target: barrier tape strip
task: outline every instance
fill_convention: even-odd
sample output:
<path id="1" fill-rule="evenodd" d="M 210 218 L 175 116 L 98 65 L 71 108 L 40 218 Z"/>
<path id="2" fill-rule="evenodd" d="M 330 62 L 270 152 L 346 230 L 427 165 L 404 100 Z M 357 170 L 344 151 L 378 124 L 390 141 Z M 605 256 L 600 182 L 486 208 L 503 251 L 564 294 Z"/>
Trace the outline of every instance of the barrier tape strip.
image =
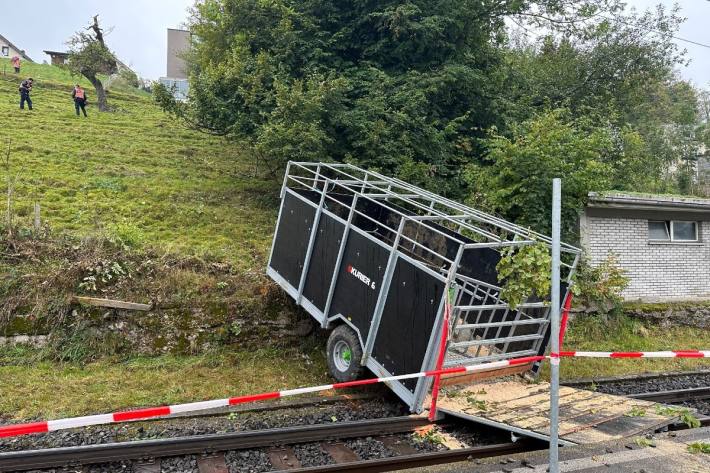
<path id="1" fill-rule="evenodd" d="M 598 352 L 576 351 L 562 351 L 558 354 L 553 353 L 549 354 L 551 358 L 566 357 L 602 358 L 710 358 L 710 350 L 683 350 L 679 351 L 668 351 L 646 352 Z"/>
<path id="2" fill-rule="evenodd" d="M 540 361 L 550 358 L 558 362 L 561 357 L 611 358 L 710 358 L 710 350 L 684 350 L 682 351 L 636 352 L 602 352 L 564 351 L 546 356 L 533 356 L 467 366 L 462 366 L 416 373 L 352 381 L 251 395 L 165 406 L 145 408 L 135 410 L 30 423 L 8 425 L 0 427 L 0 438 L 56 431 L 60 430 L 129 421 L 144 420 L 173 414 L 195 412 L 251 402 L 352 387 L 433 376 L 492 370 Z"/>
<path id="3" fill-rule="evenodd" d="M 309 387 L 213 400 L 166 406 L 154 407 L 120 412 L 31 423 L 9 425 L 0 427 L 0 438 L 17 436 L 29 434 L 50 432 L 59 430 L 129 421 L 143 420 L 178 413 L 194 412 L 257 401 L 275 399 L 291 396 L 359 386 L 433 376 L 492 370 L 509 366 L 525 364 L 544 360 L 545 356 L 534 356 L 493 362 L 469 366 L 455 367 L 409 374 L 359 380 Z"/>

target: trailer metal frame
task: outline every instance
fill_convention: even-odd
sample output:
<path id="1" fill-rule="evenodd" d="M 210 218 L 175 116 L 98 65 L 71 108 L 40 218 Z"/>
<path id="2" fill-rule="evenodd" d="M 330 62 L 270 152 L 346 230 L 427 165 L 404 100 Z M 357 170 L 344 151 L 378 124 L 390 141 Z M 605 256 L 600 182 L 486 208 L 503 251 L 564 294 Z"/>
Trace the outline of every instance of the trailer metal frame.
<path id="1" fill-rule="evenodd" d="M 431 300 L 433 323 L 425 323 L 428 337 L 425 351 L 420 343 L 421 370 L 434 369 L 436 349 L 441 337 L 445 294 L 453 287 L 455 304 L 452 309 L 449 341 L 444 366 L 465 365 L 539 354 L 545 352 L 549 339 L 549 302 L 529 299 L 514 309 L 499 297 L 502 288 L 493 269 L 502 249 L 542 243 L 549 247 L 552 242 L 549 237 L 396 179 L 348 164 L 332 163 L 289 162 L 283 179 L 279 217 L 270 253 L 267 274 L 275 281 L 325 329 L 339 323 L 348 324 L 357 334 L 363 350 L 362 364 L 379 376 L 391 376 L 399 368 L 390 356 L 381 356 L 378 335 L 389 336 L 381 327 L 387 306 L 403 288 L 392 286 L 397 272 L 397 284 L 403 286 L 408 282 L 424 284 L 439 300 Z M 334 302 L 340 302 L 336 292 L 343 283 L 343 268 L 353 269 L 344 259 L 355 238 L 364 246 L 357 253 L 373 251 L 386 260 L 385 265 L 373 263 L 373 270 L 382 277 L 364 277 L 376 293 L 373 308 L 359 324 L 345 312 L 334 310 Z M 390 388 L 415 412 L 420 412 L 431 383 L 431 378 L 424 378 L 414 387 L 399 382 L 389 383 Z M 563 242 L 561 268 L 565 292 L 568 288 L 582 251 Z M 340 239 L 327 255 L 328 265 L 312 269 L 313 253 L 325 254 L 320 236 Z M 322 277 L 325 266 L 333 270 L 319 287 L 320 301 L 305 294 L 309 277 Z M 289 252 L 298 253 L 298 258 L 287 265 L 282 259 Z M 293 234 L 294 221 L 306 235 Z M 292 238 L 300 243 L 291 249 L 285 240 Z"/>

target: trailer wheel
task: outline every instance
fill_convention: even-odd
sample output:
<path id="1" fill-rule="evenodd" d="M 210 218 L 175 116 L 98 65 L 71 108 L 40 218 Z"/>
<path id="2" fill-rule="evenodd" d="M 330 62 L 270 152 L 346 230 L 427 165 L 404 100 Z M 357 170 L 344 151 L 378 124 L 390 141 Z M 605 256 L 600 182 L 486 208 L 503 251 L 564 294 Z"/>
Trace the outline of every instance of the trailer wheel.
<path id="1" fill-rule="evenodd" d="M 327 345 L 327 361 L 329 370 L 331 374 L 337 381 L 342 382 L 351 381 L 359 378 L 363 370 L 361 363 L 362 355 L 362 349 L 356 332 L 347 325 L 343 324 L 335 328 L 330 334 Z"/>

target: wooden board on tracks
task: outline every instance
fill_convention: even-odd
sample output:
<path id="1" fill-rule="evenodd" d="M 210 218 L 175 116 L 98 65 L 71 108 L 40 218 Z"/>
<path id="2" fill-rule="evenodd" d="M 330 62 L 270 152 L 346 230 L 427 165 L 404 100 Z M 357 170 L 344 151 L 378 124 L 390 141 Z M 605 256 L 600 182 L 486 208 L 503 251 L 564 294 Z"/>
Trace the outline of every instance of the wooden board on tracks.
<path id="1" fill-rule="evenodd" d="M 502 379 L 481 381 L 462 388 L 447 388 L 439 398 L 439 407 L 443 413 L 502 428 L 512 432 L 547 440 L 550 432 L 549 413 L 549 383 L 542 382 L 532 383 L 518 377 Z M 678 416 L 657 412 L 657 403 L 562 386 L 560 390 L 560 441 L 567 444 L 590 444 L 618 439 L 661 428 L 674 422 Z"/>

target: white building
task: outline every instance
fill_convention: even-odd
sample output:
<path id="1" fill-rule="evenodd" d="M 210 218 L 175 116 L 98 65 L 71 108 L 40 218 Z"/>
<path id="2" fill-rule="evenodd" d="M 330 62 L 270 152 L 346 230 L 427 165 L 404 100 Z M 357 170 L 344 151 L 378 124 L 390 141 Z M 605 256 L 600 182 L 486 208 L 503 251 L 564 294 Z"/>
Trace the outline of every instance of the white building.
<path id="1" fill-rule="evenodd" d="M 590 193 L 588 204 L 580 220 L 581 241 L 588 258 L 593 265 L 605 260 L 611 252 L 617 257 L 619 265 L 631 280 L 623 295 L 626 300 L 639 300 L 651 302 L 710 299 L 710 199 L 671 196 L 616 193 Z"/>

